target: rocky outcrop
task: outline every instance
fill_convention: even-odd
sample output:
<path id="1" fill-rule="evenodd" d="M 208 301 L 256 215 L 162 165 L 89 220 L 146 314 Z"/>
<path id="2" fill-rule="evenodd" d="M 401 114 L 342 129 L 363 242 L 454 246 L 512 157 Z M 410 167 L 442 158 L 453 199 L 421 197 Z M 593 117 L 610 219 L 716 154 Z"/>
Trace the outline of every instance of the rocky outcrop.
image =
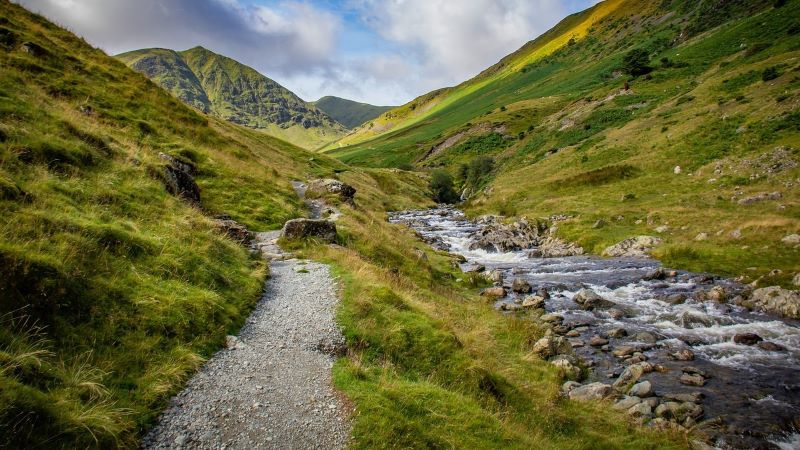
<path id="1" fill-rule="evenodd" d="M 741 305 L 753 309 L 758 309 L 768 313 L 777 314 L 789 318 L 796 319 L 800 319 L 800 291 L 794 291 L 781 288 L 777 286 L 773 286 L 754 290 L 749 299 L 740 301 Z"/>
<path id="2" fill-rule="evenodd" d="M 294 240 L 298 239 L 315 238 L 328 242 L 335 242 L 337 233 L 335 224 L 331 221 L 318 219 L 301 219 L 288 220 L 282 229 L 281 236 L 287 239 Z"/>
<path id="3" fill-rule="evenodd" d="M 332 179 L 317 179 L 309 182 L 307 192 L 319 195 L 323 195 L 327 193 L 336 194 L 344 201 L 352 201 L 356 193 L 356 189 L 349 185 L 338 180 Z"/>
<path id="4" fill-rule="evenodd" d="M 164 168 L 162 174 L 162 179 L 168 192 L 173 195 L 177 196 L 194 205 L 199 205 L 200 201 L 200 190 L 194 179 L 194 175 L 196 171 L 193 165 L 175 158 L 164 153 L 159 153 L 159 157 L 163 159 L 168 163 Z"/>
<path id="5" fill-rule="evenodd" d="M 246 244 L 252 242 L 254 235 L 246 227 L 226 216 L 222 216 L 214 219 L 215 227 L 229 238 L 235 241 Z"/>
<path id="6" fill-rule="evenodd" d="M 486 224 L 474 237 L 473 242 L 470 246 L 470 250 L 481 249 L 491 252 L 504 252 L 515 251 L 532 248 L 538 243 L 539 237 L 544 228 L 538 224 L 528 222 L 527 220 L 521 219 L 511 224 L 504 224 L 499 222 L 493 218 L 484 218 L 482 219 Z"/>
<path id="7" fill-rule="evenodd" d="M 538 249 L 542 258 L 548 258 L 574 256 L 583 255 L 585 251 L 583 248 L 574 243 L 568 242 L 556 237 L 548 236 L 540 241 Z"/>
<path id="8" fill-rule="evenodd" d="M 737 201 L 739 205 L 748 205 L 757 203 L 769 200 L 777 200 L 781 198 L 782 194 L 776 191 L 777 192 L 766 192 L 743 198 Z"/>
<path id="9" fill-rule="evenodd" d="M 603 252 L 603 256 L 612 257 L 646 257 L 653 248 L 663 242 L 661 238 L 650 236 L 636 236 L 638 237 L 629 238 L 607 248 Z"/>

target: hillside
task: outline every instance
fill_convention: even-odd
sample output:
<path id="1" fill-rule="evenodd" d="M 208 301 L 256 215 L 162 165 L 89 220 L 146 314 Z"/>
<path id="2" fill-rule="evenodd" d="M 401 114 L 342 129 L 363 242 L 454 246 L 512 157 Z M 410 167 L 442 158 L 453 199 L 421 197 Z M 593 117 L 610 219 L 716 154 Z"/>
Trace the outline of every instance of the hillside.
<path id="1" fill-rule="evenodd" d="M 390 106 L 377 106 L 345 99 L 333 96 L 325 96 L 314 102 L 315 106 L 324 112 L 333 119 L 342 124 L 348 128 L 354 128 L 364 123 L 377 117 L 384 112 L 394 108 Z"/>
<path id="2" fill-rule="evenodd" d="M 342 299 L 336 316 L 347 340 L 347 352 L 333 366 L 334 383 L 354 405 L 352 446 L 527 448 L 684 448 L 687 438 L 679 433 L 643 428 L 600 402 L 574 403 L 560 395 L 563 373 L 531 354 L 531 345 L 546 332 L 541 322 L 500 314 L 476 293 L 483 281 L 465 277 L 450 254 L 425 246 L 407 227 L 386 223 L 387 211 L 430 206 L 426 175 L 391 169 L 357 169 L 247 128 L 199 113 L 134 71 L 69 32 L 7 0 L 0 0 L 0 215 L 0 411 L 0 448 L 138 448 L 143 434 L 203 361 L 222 347 L 227 334 L 236 333 L 261 295 L 268 270 L 266 262 L 225 232 L 220 217 L 227 216 L 254 231 L 277 229 L 288 219 L 304 214 L 290 181 L 337 177 L 357 188 L 355 204 L 334 203 L 342 210 L 336 246 L 310 241 L 288 244 L 298 255 L 330 264 L 340 283 Z M 203 97 L 188 84 L 181 84 L 202 105 Z M 186 185 L 187 174 L 198 183 L 197 190 Z"/>
<path id="3" fill-rule="evenodd" d="M 164 49 L 143 49 L 116 55 L 120 60 L 135 70 L 142 73 L 183 101 L 201 111 L 243 126 L 260 130 L 305 148 L 313 149 L 340 137 L 345 133 L 344 127 L 313 105 L 304 101 L 282 86 L 251 68 L 201 47 L 196 47 L 180 52 Z"/>
<path id="4" fill-rule="evenodd" d="M 655 252 L 667 265 L 739 276 L 744 280 L 787 285 L 800 269 L 798 250 L 781 239 L 800 230 L 797 183 L 800 140 L 799 125 L 800 1 L 705 1 L 701 2 L 609 0 L 568 18 L 473 79 L 452 88 L 435 91 L 380 116 L 328 148 L 332 154 L 346 162 L 365 166 L 439 168 L 449 171 L 468 200 L 464 206 L 470 214 L 497 213 L 512 216 L 545 217 L 562 214 L 573 218 L 560 225 L 558 234 L 596 253 L 624 238 L 637 235 L 657 235 L 665 241 Z"/>

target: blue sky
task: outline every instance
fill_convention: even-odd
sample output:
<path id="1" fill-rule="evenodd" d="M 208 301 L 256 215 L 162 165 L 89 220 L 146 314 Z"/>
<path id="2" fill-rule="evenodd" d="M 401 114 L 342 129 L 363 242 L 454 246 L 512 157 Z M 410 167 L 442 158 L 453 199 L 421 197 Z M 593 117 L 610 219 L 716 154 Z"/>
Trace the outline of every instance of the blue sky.
<path id="1" fill-rule="evenodd" d="M 17 0 L 23 5 L 67 27 L 110 54 L 148 47 L 161 47 L 181 50 L 200 45 L 249 65 L 282 84 L 307 100 L 315 100 L 324 95 L 335 95 L 375 104 L 390 105 L 402 104 L 421 94 L 468 79 L 553 26 L 565 16 L 591 6 L 598 0 L 135 0 Z"/>

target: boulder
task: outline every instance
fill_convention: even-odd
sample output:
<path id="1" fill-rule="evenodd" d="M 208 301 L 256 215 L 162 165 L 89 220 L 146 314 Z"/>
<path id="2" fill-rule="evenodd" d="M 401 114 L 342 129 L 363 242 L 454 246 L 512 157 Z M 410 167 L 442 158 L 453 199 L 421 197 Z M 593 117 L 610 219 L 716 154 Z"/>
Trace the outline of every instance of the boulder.
<path id="1" fill-rule="evenodd" d="M 550 314 L 545 314 L 540 317 L 540 320 L 550 323 L 560 323 L 564 320 L 563 316 L 553 313 L 548 313 Z"/>
<path id="2" fill-rule="evenodd" d="M 775 343 L 767 341 L 763 341 L 758 343 L 758 347 L 766 351 L 773 351 L 777 352 L 782 351 L 786 351 L 786 347 L 782 345 Z"/>
<path id="3" fill-rule="evenodd" d="M 549 293 L 546 288 L 540 288 L 536 291 L 536 295 L 541 297 L 545 300 L 547 300 L 551 298 Z"/>
<path id="4" fill-rule="evenodd" d="M 568 393 L 572 390 L 576 388 L 581 386 L 581 384 L 575 381 L 566 381 L 562 386 L 561 388 L 564 393 Z"/>
<path id="5" fill-rule="evenodd" d="M 719 303 L 724 302 L 728 297 L 727 293 L 722 286 L 714 286 L 709 290 L 705 293 L 705 297 L 709 300 Z"/>
<path id="6" fill-rule="evenodd" d="M 251 242 L 254 236 L 246 227 L 229 218 L 215 218 L 214 223 L 216 228 L 232 240 L 242 243 L 247 244 Z"/>
<path id="7" fill-rule="evenodd" d="M 568 358 L 561 357 L 554 360 L 550 363 L 559 369 L 565 379 L 572 380 L 576 380 L 580 378 L 581 373 L 581 369 L 570 361 Z"/>
<path id="8" fill-rule="evenodd" d="M 646 257 L 651 249 L 663 242 L 661 238 L 650 236 L 636 236 L 638 237 L 629 238 L 607 248 L 603 252 L 603 256 L 612 257 Z"/>
<path id="9" fill-rule="evenodd" d="M 749 205 L 764 201 L 771 200 L 777 200 L 781 198 L 782 194 L 776 191 L 777 192 L 765 192 L 743 198 L 738 201 L 738 205 Z"/>
<path id="10" fill-rule="evenodd" d="M 522 250 L 532 248 L 539 242 L 539 238 L 542 232 L 546 228 L 542 225 L 534 224 L 522 219 L 510 224 L 504 224 L 494 220 L 485 222 L 487 224 L 473 237 L 473 241 L 470 246 L 470 250 L 481 249 L 492 252 L 505 252 Z"/>
<path id="11" fill-rule="evenodd" d="M 568 395 L 571 400 L 587 401 L 590 400 L 599 400 L 608 396 L 612 393 L 612 389 L 609 385 L 597 382 L 574 388 L 569 391 Z"/>
<path id="12" fill-rule="evenodd" d="M 638 342 L 649 344 L 653 344 L 657 342 L 657 337 L 652 333 L 643 331 L 634 335 L 633 339 Z"/>
<path id="13" fill-rule="evenodd" d="M 496 269 L 491 271 L 486 275 L 487 280 L 493 283 L 503 284 L 502 283 L 504 278 L 503 275 L 502 271 Z"/>
<path id="14" fill-rule="evenodd" d="M 628 335 L 627 331 L 623 328 L 616 328 L 611 330 L 607 333 L 608 337 L 613 338 L 619 338 L 624 337 Z"/>
<path id="15" fill-rule="evenodd" d="M 590 289 L 582 289 L 573 296 L 573 300 L 585 310 L 603 309 L 607 309 L 616 305 L 612 302 L 604 299 Z"/>
<path id="16" fill-rule="evenodd" d="M 689 349 L 681 349 L 673 353 L 669 353 L 668 356 L 672 359 L 679 361 L 689 361 L 694 360 L 695 356 L 694 352 Z"/>
<path id="17" fill-rule="evenodd" d="M 637 404 L 642 403 L 642 399 L 638 397 L 629 396 L 625 396 L 620 400 L 613 405 L 613 408 L 619 410 L 627 410 Z"/>
<path id="18" fill-rule="evenodd" d="M 800 244 L 800 234 L 790 234 L 781 239 L 781 240 L 784 244 L 791 245 L 796 245 Z"/>
<path id="19" fill-rule="evenodd" d="M 628 367 L 624 370 L 613 384 L 614 388 L 623 392 L 627 391 L 646 373 L 652 372 L 653 367 L 650 363 L 644 362 L 638 363 Z"/>
<path id="20" fill-rule="evenodd" d="M 343 201 L 352 201 L 356 193 L 356 189 L 349 185 L 338 180 L 332 179 L 317 179 L 309 182 L 307 192 L 314 193 L 314 194 L 323 195 L 327 193 L 338 194 Z"/>
<path id="21" fill-rule="evenodd" d="M 501 287 L 491 287 L 482 290 L 480 295 L 486 297 L 498 298 L 502 298 L 506 296 L 506 292 L 505 288 Z"/>
<path id="22" fill-rule="evenodd" d="M 548 236 L 541 240 L 538 249 L 541 257 L 547 258 L 551 258 L 583 255 L 585 251 L 583 248 L 574 243 L 568 242 L 556 237 Z"/>
<path id="23" fill-rule="evenodd" d="M 522 306 L 525 308 L 529 308 L 533 309 L 544 308 L 545 304 L 545 299 L 539 296 L 527 296 L 522 302 Z"/>
<path id="24" fill-rule="evenodd" d="M 538 340 L 533 346 L 532 351 L 544 360 L 559 354 L 567 354 L 571 353 L 571 346 L 569 342 L 562 337 L 552 336 L 547 336 Z"/>
<path id="25" fill-rule="evenodd" d="M 522 294 L 526 294 L 532 292 L 532 288 L 530 284 L 525 280 L 521 278 L 515 278 L 512 283 L 511 288 L 513 292 Z"/>
<path id="26" fill-rule="evenodd" d="M 322 219 L 308 219 L 302 218 L 300 219 L 293 219 L 286 222 L 281 232 L 281 236 L 287 239 L 294 240 L 298 239 L 315 238 L 328 242 L 335 242 L 337 233 L 335 224 L 331 221 Z"/>
<path id="27" fill-rule="evenodd" d="M 608 344 L 609 343 L 608 339 L 606 339 L 600 336 L 596 335 L 595 335 L 591 337 L 589 341 L 589 345 L 593 347 L 601 347 Z"/>
<path id="28" fill-rule="evenodd" d="M 680 383 L 685 385 L 701 387 L 705 385 L 706 379 L 700 375 L 694 374 L 683 373 L 679 379 Z"/>
<path id="29" fill-rule="evenodd" d="M 643 381 L 633 385 L 628 392 L 628 396 L 629 395 L 641 398 L 649 397 L 654 395 L 652 384 L 648 381 Z"/>
<path id="30" fill-rule="evenodd" d="M 200 205 L 200 190 L 193 177 L 196 168 L 191 164 L 177 159 L 164 153 L 159 153 L 159 157 L 168 162 L 163 168 L 162 179 L 168 192 L 173 195 L 181 198 L 191 204 L 196 205 Z"/>
<path id="31" fill-rule="evenodd" d="M 764 339 L 758 335 L 754 333 L 742 333 L 734 335 L 733 339 L 734 343 L 751 346 L 757 344 Z"/>
<path id="32" fill-rule="evenodd" d="M 750 298 L 742 302 L 743 306 L 761 310 L 765 312 L 781 315 L 788 318 L 796 319 L 800 319 L 800 291 L 787 290 L 777 286 L 773 286 L 754 290 Z"/>
<path id="33" fill-rule="evenodd" d="M 632 406 L 627 410 L 627 414 L 631 415 L 632 417 L 639 418 L 652 418 L 652 409 L 650 405 L 646 402 L 642 402 Z"/>

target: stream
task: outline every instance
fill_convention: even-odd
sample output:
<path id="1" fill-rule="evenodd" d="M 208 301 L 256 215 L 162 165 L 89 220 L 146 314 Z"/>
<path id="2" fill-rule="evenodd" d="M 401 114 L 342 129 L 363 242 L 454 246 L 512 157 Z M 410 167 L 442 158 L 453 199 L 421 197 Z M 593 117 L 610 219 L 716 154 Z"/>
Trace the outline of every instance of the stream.
<path id="1" fill-rule="evenodd" d="M 702 407 L 703 415 L 698 418 L 699 426 L 718 448 L 762 448 L 787 449 L 800 448 L 800 347 L 800 321 L 749 311 L 733 304 L 702 299 L 708 290 L 722 288 L 731 298 L 747 288 L 729 279 L 682 271 L 665 271 L 666 275 L 653 280 L 648 276 L 661 266 L 658 261 L 647 258 L 606 258 L 583 256 L 549 258 L 529 257 L 530 249 L 507 252 L 491 252 L 469 247 L 483 225 L 469 220 L 456 208 L 441 207 L 433 209 L 390 213 L 389 222 L 407 224 L 435 247 L 467 258 L 461 270 L 470 271 L 481 265 L 487 273 L 500 272 L 510 295 L 495 302 L 497 310 L 519 310 L 520 299 L 531 294 L 516 294 L 509 289 L 514 278 L 528 281 L 534 293 L 545 288 L 551 297 L 545 301 L 545 312 L 563 316 L 556 332 L 568 339 L 575 353 L 591 370 L 583 383 L 612 383 L 626 367 L 626 361 L 614 352 L 626 347 L 635 349 L 635 361 L 646 361 L 662 368 L 641 377 L 651 383 L 655 393 L 662 402 L 681 394 L 692 395 Z M 572 299 L 583 288 L 590 289 L 614 304 L 614 308 L 586 310 Z M 686 366 L 690 366 L 707 377 L 702 386 L 684 384 L 680 380 Z M 734 342 L 734 337 L 750 333 L 764 339 L 756 344 Z"/>

